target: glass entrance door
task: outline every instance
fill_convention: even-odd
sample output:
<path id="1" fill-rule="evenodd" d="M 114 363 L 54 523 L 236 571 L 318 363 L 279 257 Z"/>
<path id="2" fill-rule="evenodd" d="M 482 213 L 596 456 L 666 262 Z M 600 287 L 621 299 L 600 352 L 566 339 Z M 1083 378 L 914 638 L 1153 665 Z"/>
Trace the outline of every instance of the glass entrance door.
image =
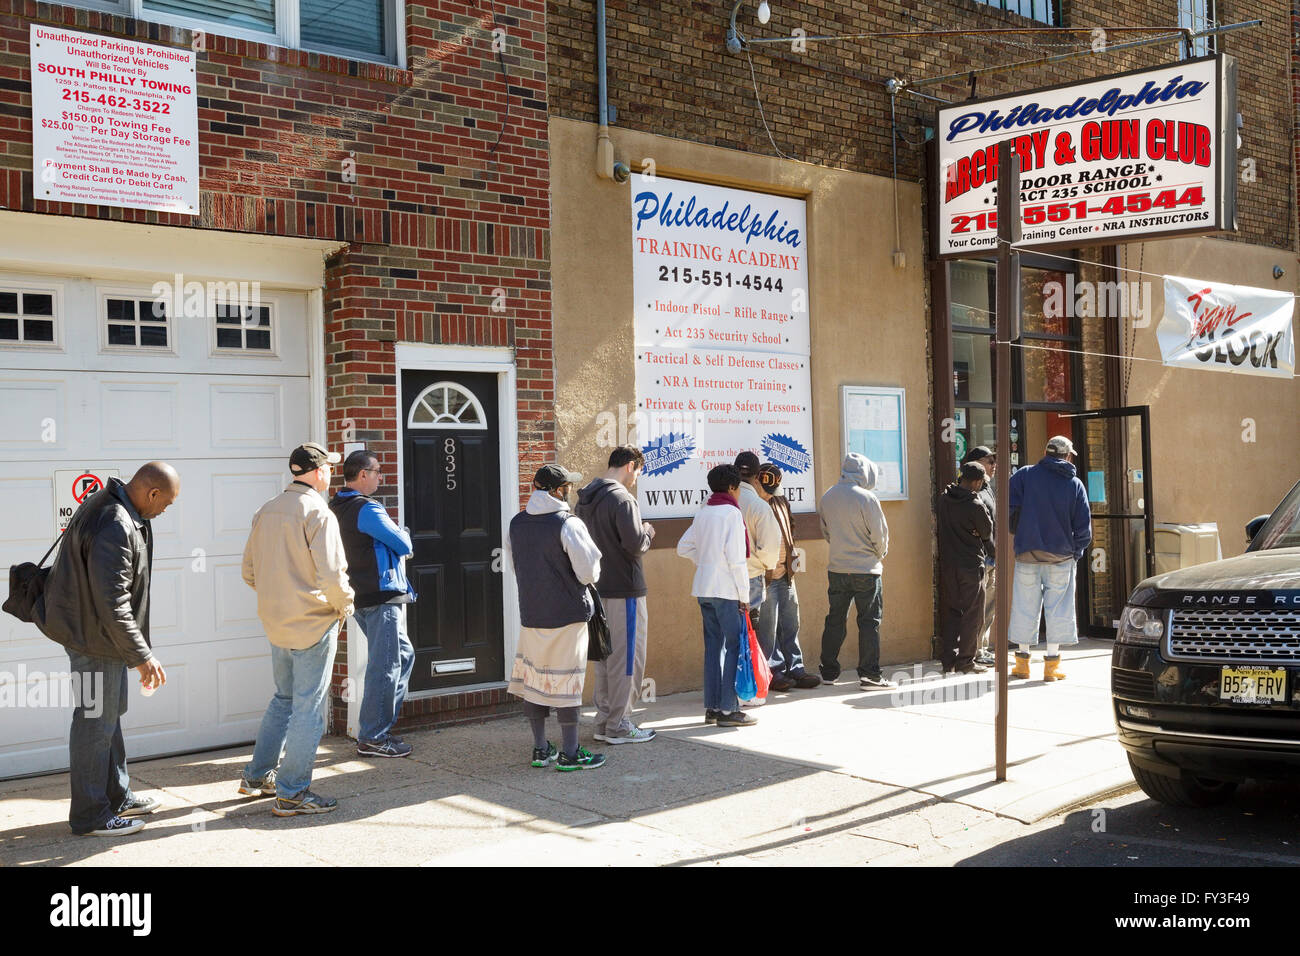
<path id="1" fill-rule="evenodd" d="M 1148 405 L 1067 414 L 1060 417 L 1076 420 L 1083 428 L 1075 427 L 1078 476 L 1087 489 L 1092 516 L 1093 541 L 1083 561 L 1082 586 L 1079 590 L 1079 629 L 1094 637 L 1113 638 L 1123 609 L 1132 590 L 1144 578 L 1155 574 L 1151 461 Z"/>

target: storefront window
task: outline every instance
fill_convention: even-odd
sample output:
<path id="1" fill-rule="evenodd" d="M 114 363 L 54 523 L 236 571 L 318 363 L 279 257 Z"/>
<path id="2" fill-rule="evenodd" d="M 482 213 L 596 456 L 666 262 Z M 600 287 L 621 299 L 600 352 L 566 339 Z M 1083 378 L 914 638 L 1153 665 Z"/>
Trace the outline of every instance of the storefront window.
<path id="1" fill-rule="evenodd" d="M 952 340 L 955 400 L 959 404 L 968 402 L 989 403 L 994 402 L 994 385 L 991 335 L 975 333 L 954 332 Z"/>
<path id="2" fill-rule="evenodd" d="M 1023 362 L 1024 376 L 1024 400 L 1028 403 L 1068 404 L 1074 402 L 1071 355 L 1066 351 L 1067 343 L 1043 340 L 1025 343 Z"/>
<path id="3" fill-rule="evenodd" d="M 950 269 L 951 296 L 950 315 L 951 324 L 955 327 L 992 328 L 995 303 L 995 269 L 992 263 L 973 261 L 952 262 Z"/>

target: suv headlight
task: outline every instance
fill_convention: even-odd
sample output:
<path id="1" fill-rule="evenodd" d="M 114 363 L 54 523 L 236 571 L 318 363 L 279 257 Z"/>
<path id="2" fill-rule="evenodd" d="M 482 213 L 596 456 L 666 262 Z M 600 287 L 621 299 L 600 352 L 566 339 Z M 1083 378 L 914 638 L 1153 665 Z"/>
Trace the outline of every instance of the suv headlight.
<path id="1" fill-rule="evenodd" d="M 1164 635 L 1164 627 L 1163 616 L 1161 612 L 1133 606 L 1127 606 L 1122 614 L 1117 635 L 1117 641 L 1130 644 L 1150 646 L 1158 646 Z"/>

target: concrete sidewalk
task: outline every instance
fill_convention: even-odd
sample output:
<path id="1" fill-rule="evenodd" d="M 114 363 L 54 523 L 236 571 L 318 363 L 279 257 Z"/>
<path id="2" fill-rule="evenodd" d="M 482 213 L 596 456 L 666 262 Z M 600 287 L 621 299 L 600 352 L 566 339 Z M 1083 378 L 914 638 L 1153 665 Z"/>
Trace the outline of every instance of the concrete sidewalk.
<path id="1" fill-rule="evenodd" d="M 158 796 L 165 805 L 142 833 L 119 839 L 76 837 L 66 827 L 68 784 L 64 774 L 0 783 L 0 865 L 191 866 L 195 865 L 762 864 L 915 864 L 1016 835 L 1024 824 L 1133 785 L 1109 715 L 1109 643 L 1086 642 L 1064 653 L 1067 681 L 1049 685 L 1035 679 L 1010 686 L 1009 780 L 993 783 L 993 684 L 974 676 L 918 681 L 925 668 L 885 668 L 904 682 L 897 693 L 860 691 L 851 671 L 833 686 L 772 696 L 753 729 L 705 727 L 700 693 L 675 694 L 648 705 L 638 719 L 660 732 L 660 739 L 645 745 L 602 747 L 610 761 L 598 771 L 568 774 L 528 767 L 531 738 L 521 719 L 409 733 L 416 755 L 407 761 L 359 758 L 346 738 L 324 739 L 312 788 L 340 800 L 340 810 L 322 816 L 279 819 L 269 814 L 270 800 L 241 798 L 235 788 L 250 747 L 131 764 L 133 790 Z M 590 713 L 582 733 L 589 742 Z"/>

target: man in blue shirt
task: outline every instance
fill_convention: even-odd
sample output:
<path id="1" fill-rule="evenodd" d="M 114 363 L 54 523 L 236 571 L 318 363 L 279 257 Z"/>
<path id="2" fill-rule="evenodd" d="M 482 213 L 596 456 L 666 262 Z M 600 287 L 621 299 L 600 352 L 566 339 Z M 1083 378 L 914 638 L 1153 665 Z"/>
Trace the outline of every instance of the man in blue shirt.
<path id="1" fill-rule="evenodd" d="M 359 755 L 379 757 L 407 757 L 412 747 L 391 733 L 407 690 L 414 657 L 413 646 L 407 635 L 405 605 L 414 601 L 416 596 L 405 576 L 402 560 L 413 553 L 410 537 L 393 523 L 383 505 L 372 497 L 383 478 L 376 455 L 365 450 L 351 452 L 344 463 L 345 488 L 333 497 L 329 505 L 337 518 L 347 558 L 348 574 L 355 597 L 354 620 L 366 637 L 368 654 L 359 718 L 357 749 Z"/>
<path id="2" fill-rule="evenodd" d="M 1060 645 L 1078 643 L 1075 609 L 1075 571 L 1092 538 L 1090 508 L 1086 490 L 1069 459 L 1075 451 L 1069 438 L 1057 435 L 1048 442 L 1045 457 L 1035 465 L 1019 469 L 1011 477 L 1009 487 L 1010 519 L 1014 535 L 1015 567 L 1012 588 L 1012 608 L 1008 628 L 1009 642 L 1019 645 L 1012 677 L 1029 678 L 1030 647 L 1037 642 L 1040 614 L 1046 614 L 1045 682 L 1063 679 L 1066 675 L 1060 671 Z"/>

